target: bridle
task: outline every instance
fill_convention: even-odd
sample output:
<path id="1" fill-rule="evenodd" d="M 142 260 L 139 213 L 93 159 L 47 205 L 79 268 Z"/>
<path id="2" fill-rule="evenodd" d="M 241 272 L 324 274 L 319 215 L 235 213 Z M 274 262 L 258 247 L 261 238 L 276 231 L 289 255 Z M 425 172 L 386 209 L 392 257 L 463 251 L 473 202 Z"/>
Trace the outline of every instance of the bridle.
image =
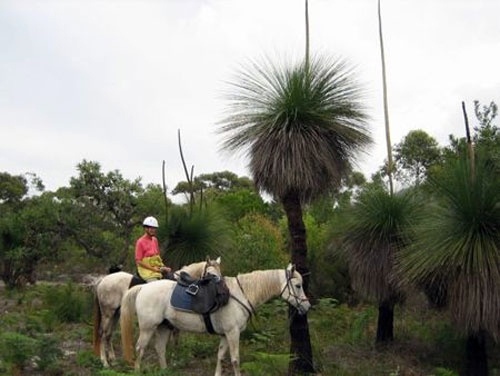
<path id="1" fill-rule="evenodd" d="M 296 307 L 301 307 L 301 306 L 304 301 L 308 301 L 308 298 L 302 298 L 295 292 L 295 288 L 292 285 L 291 281 L 293 278 L 294 269 L 291 270 L 285 269 L 286 283 L 282 290 L 281 291 L 279 296 L 283 298 L 283 294 L 287 288 L 289 292 L 289 296 L 293 298 L 294 299 L 296 303 Z"/>

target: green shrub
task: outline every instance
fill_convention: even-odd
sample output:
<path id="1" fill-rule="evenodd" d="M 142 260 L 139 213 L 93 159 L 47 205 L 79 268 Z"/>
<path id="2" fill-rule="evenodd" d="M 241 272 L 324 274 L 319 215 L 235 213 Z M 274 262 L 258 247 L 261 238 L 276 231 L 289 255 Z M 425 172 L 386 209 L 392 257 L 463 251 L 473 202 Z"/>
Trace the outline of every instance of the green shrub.
<path id="1" fill-rule="evenodd" d="M 37 348 L 37 341 L 34 339 L 22 334 L 11 332 L 5 332 L 0 335 L 0 358 L 11 371 L 15 372 L 24 369 L 30 359 L 35 356 Z"/>
<path id="2" fill-rule="evenodd" d="M 99 357 L 95 355 L 92 351 L 82 351 L 77 353 L 76 360 L 77 365 L 86 369 L 99 370 L 101 370 L 103 366 L 101 361 Z"/>
<path id="3" fill-rule="evenodd" d="M 76 288 L 74 284 L 69 283 L 64 286 L 55 287 L 44 292 L 44 296 L 43 298 L 47 307 L 53 311 L 58 320 L 62 322 L 79 322 L 83 319 L 89 317 L 90 313 L 90 310 L 86 311 L 89 305 L 88 299 L 88 295 Z"/>
<path id="4" fill-rule="evenodd" d="M 37 365 L 39 369 L 44 370 L 48 369 L 54 365 L 62 356 L 62 352 L 58 346 L 58 342 L 57 339 L 49 335 L 41 335 L 37 340 L 36 347 L 37 361 Z"/>

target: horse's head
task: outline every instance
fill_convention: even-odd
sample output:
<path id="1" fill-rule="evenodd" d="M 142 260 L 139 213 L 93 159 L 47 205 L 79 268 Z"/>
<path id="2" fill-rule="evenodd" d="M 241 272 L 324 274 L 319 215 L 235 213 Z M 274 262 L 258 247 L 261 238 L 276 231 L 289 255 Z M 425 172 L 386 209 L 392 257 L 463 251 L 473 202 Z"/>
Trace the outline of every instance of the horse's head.
<path id="1" fill-rule="evenodd" d="M 208 275 L 212 275 L 220 277 L 222 276 L 221 270 L 220 269 L 221 259 L 220 255 L 217 259 L 213 260 L 212 261 L 208 255 L 206 261 L 205 265 L 205 269 L 202 277 Z"/>
<path id="2" fill-rule="evenodd" d="M 282 282 L 283 286 L 280 294 L 283 299 L 296 308 L 299 314 L 304 314 L 310 309 L 311 305 L 303 289 L 303 284 L 302 277 L 292 264 L 289 264 L 285 271 L 285 281 Z"/>

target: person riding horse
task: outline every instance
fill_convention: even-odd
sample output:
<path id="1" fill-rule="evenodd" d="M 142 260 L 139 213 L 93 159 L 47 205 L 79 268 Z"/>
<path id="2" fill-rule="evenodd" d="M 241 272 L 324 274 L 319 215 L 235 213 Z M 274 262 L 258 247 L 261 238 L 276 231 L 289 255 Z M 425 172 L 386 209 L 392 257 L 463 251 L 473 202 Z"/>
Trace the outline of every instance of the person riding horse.
<path id="1" fill-rule="evenodd" d="M 149 282 L 162 279 L 163 274 L 170 273 L 172 268 L 166 266 L 162 260 L 156 234 L 158 226 L 158 222 L 156 218 L 149 216 L 143 222 L 144 234 L 137 240 L 135 250 L 135 260 L 137 268 L 137 272 L 140 277 L 147 282 Z"/>

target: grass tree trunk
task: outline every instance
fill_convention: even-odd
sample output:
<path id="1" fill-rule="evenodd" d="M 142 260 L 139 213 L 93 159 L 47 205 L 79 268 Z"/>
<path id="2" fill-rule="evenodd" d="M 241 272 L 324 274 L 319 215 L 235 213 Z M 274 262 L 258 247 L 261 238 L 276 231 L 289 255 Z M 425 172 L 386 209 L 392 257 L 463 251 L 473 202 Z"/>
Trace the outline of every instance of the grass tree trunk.
<path id="1" fill-rule="evenodd" d="M 486 344 L 485 336 L 482 332 L 471 335 L 467 338 L 466 345 L 466 359 L 465 372 L 466 376 L 488 376 L 488 366 Z"/>
<path id="2" fill-rule="evenodd" d="M 394 303 L 387 300 L 380 302 L 378 310 L 379 311 L 377 328 L 376 339 L 376 344 L 382 344 L 390 342 L 394 339 L 393 327 L 394 319 Z"/>
<path id="3" fill-rule="evenodd" d="M 303 277 L 303 287 L 306 294 L 308 294 L 309 271 L 308 267 L 307 256 L 306 231 L 302 216 L 302 209 L 300 200 L 298 196 L 292 193 L 283 198 L 282 202 L 288 221 L 288 228 L 290 236 L 290 242 L 292 262 Z M 311 344 L 308 324 L 307 315 L 298 315 L 297 310 L 290 306 L 289 310 L 291 342 L 290 353 L 295 357 L 290 363 L 288 375 L 301 375 L 315 372 L 314 370 Z"/>

